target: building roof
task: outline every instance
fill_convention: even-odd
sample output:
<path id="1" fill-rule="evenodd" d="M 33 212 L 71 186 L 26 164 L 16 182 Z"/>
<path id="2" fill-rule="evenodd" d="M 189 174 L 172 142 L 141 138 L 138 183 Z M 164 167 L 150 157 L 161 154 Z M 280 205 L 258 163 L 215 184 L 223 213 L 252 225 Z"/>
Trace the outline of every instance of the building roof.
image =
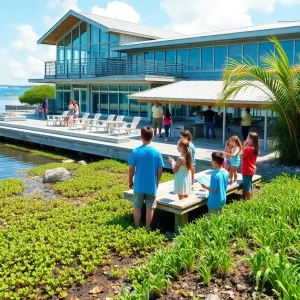
<path id="1" fill-rule="evenodd" d="M 224 81 L 181 81 L 155 88 L 145 91 L 129 95 L 128 98 L 137 100 L 140 102 L 153 102 L 158 101 L 162 103 L 167 103 L 193 105 L 219 105 L 218 103 L 222 98 L 222 93 L 224 85 Z M 232 107 L 261 107 L 266 105 L 270 102 L 272 95 L 270 91 L 264 86 L 258 82 L 254 83 L 261 88 L 249 87 L 238 92 L 236 96 L 230 98 L 225 105 Z"/>
<path id="2" fill-rule="evenodd" d="M 125 51 L 135 49 L 139 49 L 155 47 L 165 47 L 177 45 L 199 43 L 213 42 L 225 40 L 234 40 L 244 38 L 252 38 L 267 37 L 275 35 L 298 34 L 300 33 L 300 21 L 280 21 L 274 23 L 259 25 L 236 28 L 232 29 L 215 31 L 211 32 L 205 32 L 197 34 L 181 36 L 174 37 L 151 41 L 147 41 L 135 43 L 125 44 L 121 46 L 114 48 L 114 50 L 121 51 Z"/>
<path id="3" fill-rule="evenodd" d="M 71 10 L 59 20 L 45 35 L 38 40 L 38 44 L 48 44 L 55 45 L 57 41 L 61 38 L 61 36 L 69 30 L 74 26 L 81 20 L 91 24 L 107 30 L 108 32 L 117 33 L 121 33 L 153 39 L 158 39 L 171 38 L 179 36 L 183 36 L 183 34 L 175 32 L 151 27 L 139 24 L 121 20 L 114 19 L 102 16 Z"/>

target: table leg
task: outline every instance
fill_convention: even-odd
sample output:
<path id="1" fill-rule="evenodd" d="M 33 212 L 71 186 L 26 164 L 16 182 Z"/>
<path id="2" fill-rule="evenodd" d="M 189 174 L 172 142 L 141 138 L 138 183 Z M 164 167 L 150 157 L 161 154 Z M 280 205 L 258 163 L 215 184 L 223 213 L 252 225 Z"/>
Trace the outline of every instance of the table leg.
<path id="1" fill-rule="evenodd" d="M 179 234 L 179 229 L 180 227 L 184 227 L 188 222 L 188 213 L 184 213 L 186 214 L 178 215 L 180 214 L 175 214 L 175 221 L 174 230 L 175 234 Z"/>

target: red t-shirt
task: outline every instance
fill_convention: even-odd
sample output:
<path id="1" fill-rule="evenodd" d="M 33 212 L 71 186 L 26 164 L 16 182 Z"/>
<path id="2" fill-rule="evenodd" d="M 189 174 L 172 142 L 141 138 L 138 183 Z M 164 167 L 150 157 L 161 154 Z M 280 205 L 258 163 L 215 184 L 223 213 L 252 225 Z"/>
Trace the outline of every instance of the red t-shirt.
<path id="1" fill-rule="evenodd" d="M 171 121 L 172 117 L 170 115 L 170 118 L 167 118 L 165 114 L 163 114 L 163 125 L 170 126 L 171 126 Z"/>
<path id="2" fill-rule="evenodd" d="M 241 173 L 242 171 L 242 175 L 251 175 L 255 174 L 256 170 L 256 165 L 257 155 L 254 154 L 254 147 L 252 146 L 246 146 L 244 150 L 243 151 L 242 168 Z"/>

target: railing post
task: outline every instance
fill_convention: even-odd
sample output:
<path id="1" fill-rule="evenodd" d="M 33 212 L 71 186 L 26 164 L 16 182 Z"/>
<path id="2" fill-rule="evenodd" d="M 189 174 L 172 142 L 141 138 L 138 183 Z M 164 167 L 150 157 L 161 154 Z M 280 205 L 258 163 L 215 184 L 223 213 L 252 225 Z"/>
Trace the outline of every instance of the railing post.
<path id="1" fill-rule="evenodd" d="M 67 78 L 69 78 L 68 74 L 69 72 L 69 60 L 67 60 L 67 70 L 66 75 L 67 73 Z"/>
<path id="2" fill-rule="evenodd" d="M 54 64 L 55 68 L 55 78 L 57 78 L 57 66 L 58 62 L 56 60 Z"/>
<path id="3" fill-rule="evenodd" d="M 79 59 L 79 78 L 81 78 L 81 59 Z"/>

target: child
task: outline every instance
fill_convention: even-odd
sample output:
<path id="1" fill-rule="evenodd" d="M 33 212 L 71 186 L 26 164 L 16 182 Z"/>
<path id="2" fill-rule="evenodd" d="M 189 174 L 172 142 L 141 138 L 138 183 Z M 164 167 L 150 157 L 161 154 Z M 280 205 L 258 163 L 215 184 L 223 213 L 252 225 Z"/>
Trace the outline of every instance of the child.
<path id="1" fill-rule="evenodd" d="M 141 138 L 143 145 L 134 149 L 128 161 L 129 166 L 129 188 L 134 190 L 133 202 L 134 208 L 134 217 L 135 227 L 138 229 L 141 217 L 141 211 L 145 201 L 146 206 L 146 231 L 150 230 L 150 226 L 153 218 L 154 210 L 156 207 L 156 194 L 160 179 L 162 174 L 163 162 L 162 156 L 159 150 L 150 145 L 154 135 L 153 129 L 149 127 L 145 127 L 141 129 Z M 133 184 L 133 176 L 135 180 Z"/>
<path id="2" fill-rule="evenodd" d="M 228 153 L 231 153 L 232 147 L 231 142 L 230 144 L 230 140 L 229 138 L 226 142 L 224 151 L 225 153 L 225 166 L 224 168 L 228 171 L 230 171 L 230 165 L 231 167 L 230 159 L 230 155 L 226 154 Z"/>
<path id="3" fill-rule="evenodd" d="M 229 171 L 230 184 L 237 184 L 237 170 L 240 164 L 240 153 L 242 149 L 242 144 L 238 136 L 232 136 L 230 139 L 230 143 L 232 147 L 231 152 L 226 152 L 226 155 L 230 156 L 230 173 Z"/>
<path id="4" fill-rule="evenodd" d="M 190 154 L 189 146 L 188 142 L 179 140 L 181 141 L 178 142 L 177 148 L 181 155 L 178 159 L 176 163 L 174 159 L 170 158 L 169 159 L 169 160 L 172 165 L 172 169 L 175 174 L 174 183 L 174 193 L 178 194 L 179 201 L 185 198 L 187 198 L 191 188 L 191 179 L 192 161 L 191 152 Z"/>
<path id="5" fill-rule="evenodd" d="M 258 136 L 255 132 L 250 132 L 245 142 L 244 143 L 241 156 L 242 164 L 242 171 L 241 171 L 243 178 L 243 194 L 245 199 L 249 200 L 253 196 L 252 187 L 252 178 L 256 171 L 256 163 L 257 157 L 259 153 L 259 141 Z"/>
<path id="6" fill-rule="evenodd" d="M 188 142 L 190 151 L 192 158 L 192 172 L 191 170 L 192 184 L 193 184 L 195 180 L 194 181 L 195 168 L 196 164 L 195 153 L 195 147 L 193 143 L 192 142 L 192 137 L 191 133 L 187 130 L 183 130 L 185 131 L 180 132 L 180 140 Z"/>
<path id="7" fill-rule="evenodd" d="M 169 141 L 170 140 L 169 137 L 169 131 L 171 124 L 172 120 L 172 116 L 169 109 L 166 109 L 166 113 L 163 114 L 163 123 L 165 131 L 166 138 L 165 141 Z"/>
<path id="8" fill-rule="evenodd" d="M 215 170 L 213 172 L 211 176 L 210 186 L 204 185 L 206 184 L 201 184 L 201 186 L 209 191 L 208 202 L 207 204 L 209 213 L 217 214 L 221 214 L 222 208 L 226 202 L 226 194 L 228 183 L 228 173 L 222 166 L 224 159 L 224 152 L 212 152 L 212 165 Z"/>

